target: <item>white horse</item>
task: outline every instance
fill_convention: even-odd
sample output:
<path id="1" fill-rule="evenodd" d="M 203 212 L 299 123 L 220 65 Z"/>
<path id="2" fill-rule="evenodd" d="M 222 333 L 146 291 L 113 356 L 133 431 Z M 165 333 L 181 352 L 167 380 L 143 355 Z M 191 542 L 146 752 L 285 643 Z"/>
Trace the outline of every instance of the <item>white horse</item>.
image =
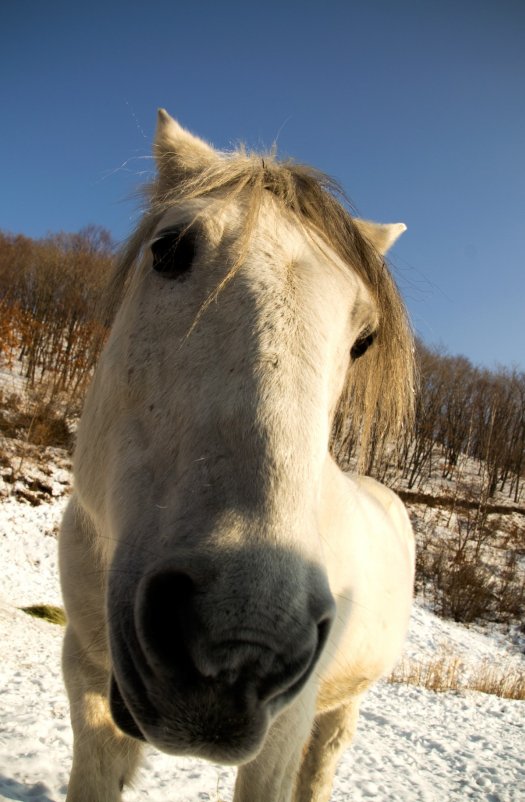
<path id="1" fill-rule="evenodd" d="M 321 802 L 329 799 L 337 759 L 354 732 L 362 693 L 392 666 L 401 651 L 411 607 L 414 564 L 413 538 L 406 510 L 396 495 L 370 478 L 344 476 L 328 452 L 334 425 L 344 420 L 363 441 L 390 436 L 405 421 L 413 400 L 412 340 L 402 301 L 381 256 L 405 228 L 402 224 L 382 226 L 352 218 L 338 198 L 336 184 L 311 168 L 241 152 L 219 153 L 160 111 L 155 147 L 158 175 L 149 190 L 147 211 L 121 259 L 108 295 L 117 313 L 87 399 L 79 430 L 75 462 L 75 492 L 64 517 L 60 545 L 61 575 L 68 620 L 63 660 L 74 734 L 74 757 L 67 799 L 71 802 L 116 802 L 134 773 L 143 740 L 163 751 L 238 765 L 234 802 Z"/>

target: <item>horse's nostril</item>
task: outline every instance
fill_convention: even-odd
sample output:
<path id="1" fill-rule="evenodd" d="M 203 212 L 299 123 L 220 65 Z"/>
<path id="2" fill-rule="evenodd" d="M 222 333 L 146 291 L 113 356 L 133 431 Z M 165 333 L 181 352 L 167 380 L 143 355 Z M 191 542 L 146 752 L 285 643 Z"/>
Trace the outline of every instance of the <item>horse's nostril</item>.
<path id="1" fill-rule="evenodd" d="M 327 615 L 324 619 L 319 622 L 317 626 L 318 636 L 317 652 L 315 653 L 319 656 L 324 647 L 329 635 L 333 621 L 333 615 Z"/>
<path id="2" fill-rule="evenodd" d="M 137 614 L 139 636 L 148 655 L 165 666 L 176 662 L 179 669 L 184 662 L 185 648 L 184 650 L 185 632 L 192 624 L 192 599 L 194 592 L 194 584 L 191 578 L 182 572 L 166 571 L 150 577 L 140 600 L 140 607 Z"/>
<path id="3" fill-rule="evenodd" d="M 313 671 L 327 640 L 333 618 L 333 599 L 326 594 L 317 593 L 315 597 L 316 616 L 305 611 L 298 621 L 290 620 L 288 630 L 266 631 L 246 626 L 243 604 L 238 606 L 227 631 L 224 627 L 218 635 L 212 626 L 216 620 L 209 580 L 202 567 L 201 573 L 165 567 L 144 577 L 139 589 L 135 611 L 136 631 L 143 657 L 155 679 L 192 692 L 205 691 L 224 695 L 234 694 L 238 702 L 250 705 L 257 701 L 270 705 L 274 713 L 297 694 Z"/>
<path id="4" fill-rule="evenodd" d="M 115 722 L 121 730 L 135 739 L 144 741 L 145 739 L 123 698 L 113 673 L 110 682 L 110 693 L 109 697 L 112 716 Z"/>

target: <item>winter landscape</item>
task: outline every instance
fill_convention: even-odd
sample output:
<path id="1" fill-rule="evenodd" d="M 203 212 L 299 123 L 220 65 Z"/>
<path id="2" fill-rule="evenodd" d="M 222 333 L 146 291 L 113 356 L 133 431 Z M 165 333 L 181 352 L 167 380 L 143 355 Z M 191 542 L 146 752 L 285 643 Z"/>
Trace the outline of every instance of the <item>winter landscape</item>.
<path id="1" fill-rule="evenodd" d="M 261 477 L 282 496 L 271 535 L 309 532 L 315 558 L 319 493 L 310 480 L 320 466 L 301 466 L 301 449 L 337 408 L 336 366 L 349 359 L 349 382 L 334 417 L 329 448 L 343 472 L 357 467 L 397 491 L 406 504 L 417 540 L 415 596 L 404 652 L 390 674 L 364 696 L 355 741 L 342 754 L 329 802 L 525 802 L 525 1 L 174 3 L 2 2 L 1 46 L 3 192 L 0 193 L 0 802 L 66 802 L 74 742 L 60 663 L 65 620 L 57 566 L 59 526 L 74 485 L 71 466 L 86 393 L 122 293 L 133 290 L 152 313 L 148 323 L 119 339 L 101 386 L 107 397 L 93 421 L 123 424 L 111 403 L 132 405 L 132 419 L 141 435 L 144 415 L 134 418 L 136 399 L 165 389 L 146 404 L 149 433 L 159 446 L 141 463 L 148 437 L 131 438 L 135 485 L 125 480 L 105 505 L 100 534 L 108 544 L 118 530 L 114 520 L 126 512 L 133 525 L 119 530 L 150 545 L 149 534 L 188 542 L 216 521 L 203 504 L 208 491 L 221 511 L 237 515 L 239 504 L 228 504 L 245 480 L 244 502 L 257 493 Z M 122 802 L 233 802 L 235 769 L 147 749 L 133 785 L 124 787 Z M 374 608 L 355 600 L 360 580 L 383 603 L 385 633 L 410 585 L 383 559 L 392 582 L 368 579 L 382 560 L 341 559 L 348 539 L 331 551 L 339 579 L 356 565 L 346 605 L 352 621 Z M 191 657 L 189 601 L 196 563 L 175 564 L 187 598 L 172 595 L 143 606 L 141 618 L 124 593 L 121 622 L 135 610 L 133 633 L 147 619 L 168 625 L 167 676 L 185 672 L 184 660 L 172 661 L 175 617 Z M 249 561 L 246 599 L 263 618 L 274 601 L 293 624 L 295 604 L 312 584 L 288 570 L 288 594 L 281 592 L 280 572 L 264 583 L 258 560 Z M 281 472 L 243 471 L 260 448 L 241 448 L 256 428 L 267 386 L 274 405 L 274 454 L 282 450 Z M 198 708 L 195 716 L 179 716 L 188 709 L 188 686 L 152 686 L 158 700 L 154 727 L 171 707 L 171 725 L 157 728 L 168 740 L 186 717 L 208 742 L 220 740 Z M 351 626 L 369 647 L 359 660 L 352 640 L 336 661 L 366 680 L 388 638 Z M 107 471 L 125 450 L 85 428 L 101 497 L 109 486 Z M 231 668 L 236 644 L 255 645 L 240 629 L 253 620 L 239 601 L 218 673 L 201 672 L 206 681 Z M 95 770 L 84 754 L 69 796 L 76 802 L 103 802 Z M 205 434 L 181 465 L 170 450 L 169 424 L 183 421 Z M 264 647 L 295 662 L 305 642 L 284 625 L 275 649 L 275 611 Z M 355 524 L 352 509 L 335 530 L 358 533 L 352 542 L 361 556 L 369 549 L 362 532 L 388 539 L 388 527 Z M 253 541 L 270 530 L 260 526 L 260 515 L 274 514 L 265 492 L 243 532 Z M 192 333 L 200 344 L 189 363 L 198 373 L 181 382 L 179 356 Z M 244 688 L 257 689 L 257 702 L 280 699 L 256 688 L 259 662 L 242 663 Z M 170 528 L 170 504 L 178 524 L 185 500 L 205 526 Z M 277 802 L 258 782 L 247 782 L 242 802 Z M 215 719 L 225 734 L 238 733 L 215 694 Z M 201 454 L 209 450 L 226 468 L 215 483 Z M 134 579 L 127 562 L 109 566 L 116 585 Z M 141 495 L 144 475 L 161 476 L 156 496 Z M 327 632 L 327 605 L 316 614 L 316 645 Z M 145 640 L 144 665 L 156 663 L 159 641 Z M 233 171 L 223 169 L 231 149 L 242 148 Z M 227 418 L 210 414 L 223 393 Z M 298 476 L 295 510 L 285 489 Z M 285 732 L 286 747 L 300 743 L 294 726 Z M 156 514 L 169 520 L 163 530 L 147 525 Z M 357 687 L 344 681 L 336 705 Z M 77 622 L 90 621 L 83 595 Z M 238 685 L 231 697 L 236 708 L 244 702 Z M 165 107 L 180 123 L 187 135 L 157 107 Z M 98 573 L 86 569 L 81 577 L 90 585 Z M 173 476 L 190 476 L 186 484 L 170 484 Z M 216 314 L 215 329 L 198 328 Z M 273 750 L 284 766 L 287 748 Z"/>
<path id="2" fill-rule="evenodd" d="M 57 571 L 56 540 L 61 514 L 71 487 L 70 458 L 64 450 L 9 443 L 4 439 L 3 478 L 1 486 L 0 531 L 2 581 L 0 593 L 0 637 L 2 642 L 0 728 L 0 799 L 24 802 L 60 802 L 65 799 L 72 744 L 68 708 L 60 671 L 61 626 L 22 613 L 23 606 L 61 604 Z M 517 802 L 525 797 L 525 732 L 525 702 L 469 690 L 456 690 L 439 693 L 409 684 L 381 682 L 364 700 L 357 737 L 338 768 L 332 802 L 347 800 L 377 800 L 399 802 L 479 800 L 483 802 Z M 525 671 L 525 657 L 518 627 L 465 626 L 439 619 L 421 599 L 414 608 L 404 661 L 428 663 L 443 655 L 457 659 L 460 684 L 478 671 L 498 668 L 508 674 Z M 194 760 L 173 758 L 150 750 L 133 788 L 125 794 L 126 802 L 148 799 L 157 802 L 225 802 L 231 799 L 234 770 Z M 11 471 L 17 469 L 15 482 Z"/>

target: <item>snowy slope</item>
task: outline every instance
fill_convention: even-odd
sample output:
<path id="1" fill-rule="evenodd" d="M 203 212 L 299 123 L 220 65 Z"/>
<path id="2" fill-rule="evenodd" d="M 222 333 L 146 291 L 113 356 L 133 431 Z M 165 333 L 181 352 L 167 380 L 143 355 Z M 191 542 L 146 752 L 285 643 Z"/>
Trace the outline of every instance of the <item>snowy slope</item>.
<path id="1" fill-rule="evenodd" d="M 355 743 L 345 754 L 337 772 L 332 802 L 371 800 L 395 802 L 479 800 L 483 802 L 522 802 L 525 798 L 525 727 L 524 722 L 525 702 L 514 702 L 472 692 L 437 695 L 419 688 L 381 683 L 366 698 Z M 60 802 L 65 799 L 72 740 L 69 725 L 67 704 L 60 673 L 61 628 L 26 616 L 17 606 L 40 603 L 60 604 L 56 564 L 56 528 L 65 500 L 33 507 L 5 498 L 0 506 L 0 643 L 4 644 L 0 670 L 0 799 L 28 802 Z M 149 750 L 134 789 L 126 790 L 125 802 L 204 802 L 224 802 L 231 799 L 234 771 L 195 760 L 177 759 Z M 407 650 L 411 656 L 427 656 L 445 643 L 474 663 L 488 655 L 497 660 L 512 650 L 481 633 L 443 622 L 416 605 Z"/>

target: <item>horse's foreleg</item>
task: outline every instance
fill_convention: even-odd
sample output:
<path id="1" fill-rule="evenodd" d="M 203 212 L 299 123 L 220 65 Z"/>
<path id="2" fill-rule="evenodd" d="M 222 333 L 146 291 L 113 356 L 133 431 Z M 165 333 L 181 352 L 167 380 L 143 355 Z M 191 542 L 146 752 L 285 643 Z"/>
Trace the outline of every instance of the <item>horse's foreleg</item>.
<path id="1" fill-rule="evenodd" d="M 108 680 L 107 672 L 92 662 L 80 645 L 72 628 L 68 627 L 64 640 L 63 661 L 64 678 L 70 701 L 71 716 L 74 738 L 73 764 L 67 794 L 67 802 L 120 802 L 123 785 L 130 781 L 139 758 L 140 744 L 122 733 L 113 723 L 109 710 L 107 695 Z"/>
<path id="2" fill-rule="evenodd" d="M 315 697 L 307 689 L 280 715 L 270 728 L 263 749 L 255 759 L 239 768 L 235 785 L 234 802 L 292 802 L 295 783 L 305 742 L 310 732 L 314 716 Z"/>
<path id="3" fill-rule="evenodd" d="M 350 701 L 337 708 L 318 715 L 315 720 L 310 739 L 306 747 L 303 760 L 296 785 L 294 802 L 330 802 L 333 780 L 338 762 L 342 752 L 352 739 L 356 729 L 359 712 L 359 697 L 355 697 Z"/>

